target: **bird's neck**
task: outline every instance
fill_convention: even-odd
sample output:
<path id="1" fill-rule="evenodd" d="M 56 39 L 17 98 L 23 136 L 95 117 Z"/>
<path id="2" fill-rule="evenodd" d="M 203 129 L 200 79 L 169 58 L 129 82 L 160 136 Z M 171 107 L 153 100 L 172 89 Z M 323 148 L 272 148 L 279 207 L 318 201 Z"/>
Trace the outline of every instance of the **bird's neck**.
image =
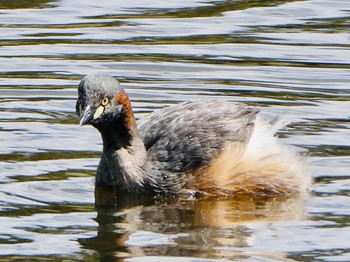
<path id="1" fill-rule="evenodd" d="M 109 126 L 99 130 L 102 136 L 103 142 L 103 154 L 96 176 L 96 185 L 108 186 L 113 187 L 118 190 L 123 190 L 131 192 L 138 192 L 144 190 L 144 183 L 146 174 L 144 170 L 147 154 L 144 144 L 136 128 L 136 124 L 132 126 L 128 123 L 129 119 L 125 118 L 120 118 L 119 121 Z"/>

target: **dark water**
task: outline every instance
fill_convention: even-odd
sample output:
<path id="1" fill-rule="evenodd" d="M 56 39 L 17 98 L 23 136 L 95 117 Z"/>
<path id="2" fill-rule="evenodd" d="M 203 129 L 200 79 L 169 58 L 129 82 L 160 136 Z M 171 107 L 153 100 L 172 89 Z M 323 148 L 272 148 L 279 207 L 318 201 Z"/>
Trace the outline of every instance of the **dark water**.
<path id="1" fill-rule="evenodd" d="M 350 261 L 350 125 L 349 120 L 350 102 L 350 39 L 349 34 L 350 4 L 349 0 L 265 1 L 174 1 L 147 1 L 0 1 L 0 8 L 0 212 L 0 254 L 2 260 L 53 260 L 202 261 L 230 260 L 265 261 Z M 312 197 L 306 201 L 299 199 L 254 199 L 182 201 L 174 199 L 110 199 L 107 207 L 94 207 L 94 172 L 98 163 L 101 147 L 100 135 L 91 127 L 79 128 L 74 110 L 77 84 L 83 76 L 94 72 L 112 74 L 120 80 L 131 96 L 137 117 L 163 106 L 185 100 L 211 98 L 259 103 L 266 115 L 286 115 L 293 122 L 280 134 L 285 142 L 296 145 L 308 153 L 315 184 Z"/>

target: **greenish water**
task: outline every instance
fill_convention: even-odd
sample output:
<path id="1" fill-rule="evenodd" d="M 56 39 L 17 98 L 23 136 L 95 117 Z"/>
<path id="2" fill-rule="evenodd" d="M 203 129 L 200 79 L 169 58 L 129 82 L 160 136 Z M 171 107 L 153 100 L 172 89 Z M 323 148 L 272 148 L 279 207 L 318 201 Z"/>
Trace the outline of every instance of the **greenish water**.
<path id="1" fill-rule="evenodd" d="M 147 1 L 3 1 L 0 7 L 0 260 L 5 260 L 158 261 L 214 261 L 223 259 L 245 261 L 350 261 L 350 256 L 350 141 L 349 111 L 350 107 L 350 57 L 349 16 L 350 4 L 347 0 L 265 1 Z M 306 201 L 299 199 L 247 199 L 182 201 L 174 199 L 153 199 L 109 198 L 107 192 L 100 192 L 99 207 L 95 207 L 94 176 L 102 145 L 98 132 L 91 127 L 80 128 L 75 112 L 76 87 L 83 75 L 97 72 L 112 75 L 120 80 L 130 96 L 138 118 L 158 108 L 181 101 L 211 98 L 260 104 L 266 116 L 285 115 L 292 123 L 279 134 L 285 142 L 298 146 L 307 153 L 315 182 L 312 196 Z"/>

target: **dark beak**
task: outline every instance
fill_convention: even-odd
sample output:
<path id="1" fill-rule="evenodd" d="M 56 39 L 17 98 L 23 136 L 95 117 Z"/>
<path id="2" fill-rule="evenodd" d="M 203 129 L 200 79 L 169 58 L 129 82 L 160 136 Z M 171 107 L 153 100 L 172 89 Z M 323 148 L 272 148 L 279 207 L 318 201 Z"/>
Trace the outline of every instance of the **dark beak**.
<path id="1" fill-rule="evenodd" d="M 82 126 L 88 124 L 93 118 L 93 112 L 91 108 L 91 106 L 87 106 L 82 114 L 80 118 L 80 126 Z"/>

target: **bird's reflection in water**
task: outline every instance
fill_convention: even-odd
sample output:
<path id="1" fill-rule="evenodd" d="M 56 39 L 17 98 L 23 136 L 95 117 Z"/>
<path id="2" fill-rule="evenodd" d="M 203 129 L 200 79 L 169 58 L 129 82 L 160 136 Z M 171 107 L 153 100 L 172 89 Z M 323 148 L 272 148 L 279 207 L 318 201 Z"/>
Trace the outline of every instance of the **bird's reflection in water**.
<path id="1" fill-rule="evenodd" d="M 248 226 L 252 223 L 260 223 L 264 221 L 291 220 L 304 218 L 304 198 L 260 198 L 245 197 L 225 199 L 197 199 L 187 200 L 175 198 L 157 198 L 137 195 L 120 195 L 110 190 L 96 188 L 95 194 L 98 229 L 97 236 L 78 240 L 84 247 L 98 252 L 100 257 L 112 259 L 129 257 L 150 256 L 175 256 L 223 258 L 242 258 L 242 253 L 224 251 L 226 246 L 233 248 L 237 251 L 240 247 L 249 247 L 254 234 L 253 230 Z"/>

